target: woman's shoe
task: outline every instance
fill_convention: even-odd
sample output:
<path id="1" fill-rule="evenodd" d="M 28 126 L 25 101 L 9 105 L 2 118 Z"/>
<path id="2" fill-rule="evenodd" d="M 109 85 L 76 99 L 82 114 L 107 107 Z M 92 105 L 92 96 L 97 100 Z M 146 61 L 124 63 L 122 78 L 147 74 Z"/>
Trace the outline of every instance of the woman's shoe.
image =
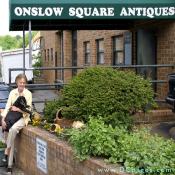
<path id="1" fill-rule="evenodd" d="M 8 166 L 7 170 L 7 174 L 10 174 L 8 175 L 12 174 L 12 168 L 9 168 Z"/>

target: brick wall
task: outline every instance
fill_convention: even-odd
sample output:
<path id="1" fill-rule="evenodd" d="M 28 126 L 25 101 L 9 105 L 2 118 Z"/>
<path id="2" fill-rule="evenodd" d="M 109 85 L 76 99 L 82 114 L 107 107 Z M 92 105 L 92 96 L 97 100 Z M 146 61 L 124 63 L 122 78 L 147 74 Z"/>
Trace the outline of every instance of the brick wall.
<path id="1" fill-rule="evenodd" d="M 175 56 L 175 22 L 161 21 L 153 22 L 155 21 L 149 22 L 142 21 L 137 24 L 137 28 L 132 30 L 133 34 L 132 51 L 132 64 L 136 64 L 137 43 L 136 32 L 139 28 L 147 30 L 154 30 L 157 39 L 157 43 L 156 48 L 157 46 L 156 60 L 157 64 L 174 64 Z M 122 34 L 125 30 L 77 30 L 77 66 L 85 66 L 84 59 L 84 52 L 83 43 L 90 40 L 90 51 L 91 61 L 90 65 L 92 66 L 97 64 L 96 47 L 96 40 L 99 39 L 104 38 L 104 49 L 105 65 L 111 65 L 112 61 L 112 37 L 118 35 Z M 63 33 L 63 48 L 64 66 L 72 66 L 72 31 L 64 30 Z M 40 32 L 45 39 L 45 49 L 52 47 L 58 52 L 58 63 L 60 64 L 59 60 L 61 59 L 61 48 L 60 43 L 61 37 L 56 36 L 55 31 L 44 32 L 46 33 Z M 157 86 L 157 94 L 158 99 L 164 99 L 167 94 L 168 90 L 168 83 L 159 83 Z M 167 80 L 168 73 L 174 72 L 174 68 L 157 68 L 157 80 Z M 44 74 L 48 82 L 53 82 L 55 77 L 54 75 L 54 71 L 48 71 Z M 72 77 L 72 70 L 64 70 L 64 78 L 65 82 L 69 81 Z M 46 61 L 44 66 L 50 66 L 54 67 L 55 63 L 50 61 Z"/>
<path id="2" fill-rule="evenodd" d="M 93 158 L 82 162 L 77 161 L 73 155 L 73 153 L 71 147 L 66 143 L 60 140 L 55 136 L 49 133 L 48 132 L 35 127 L 29 126 L 25 128 L 24 128 L 20 134 L 18 136 L 16 141 L 17 153 L 17 166 L 21 168 L 25 173 L 27 175 L 46 175 L 42 171 L 37 168 L 36 157 L 36 138 L 39 138 L 47 142 L 47 163 L 48 175 L 109 175 L 107 174 L 114 175 L 127 175 L 126 173 L 122 173 L 123 169 L 118 166 L 114 165 L 108 165 L 101 159 L 97 159 Z M 114 171 L 119 172 L 121 173 L 114 173 Z M 104 172 L 104 171 L 108 171 L 109 172 Z"/>
<path id="3" fill-rule="evenodd" d="M 71 67 L 72 65 L 72 32 L 68 30 L 64 30 L 66 31 L 63 31 L 63 51 L 64 57 L 63 55 L 64 59 L 64 67 Z M 72 77 L 72 71 L 70 68 L 69 70 L 67 69 L 65 70 L 64 71 L 64 82 L 68 82 Z"/>
<path id="4" fill-rule="evenodd" d="M 55 56 L 55 52 L 57 52 L 57 66 L 60 66 L 60 39 L 58 33 L 58 31 L 41 31 L 41 35 L 44 39 L 44 44 L 45 46 L 43 50 L 42 49 L 42 53 L 43 67 L 55 67 L 56 65 Z M 53 83 L 55 80 L 55 70 L 44 70 L 42 74 L 43 77 L 47 83 Z M 53 57 L 51 57 L 51 47 L 53 50 Z M 58 80 L 60 77 L 60 72 L 58 72 Z M 49 51 L 49 58 L 48 55 L 48 49 Z"/>
<path id="5" fill-rule="evenodd" d="M 175 22 L 171 22 L 169 23 L 165 23 L 165 24 L 160 26 L 158 31 L 157 32 L 157 64 L 174 64 L 175 62 Z M 167 75 L 170 73 L 174 72 L 174 68 L 159 68 L 157 72 L 157 75 L 158 79 L 165 80 L 167 80 Z M 168 85 L 167 83 L 165 84 L 160 84 L 157 89 L 158 95 L 159 93 L 159 98 L 163 98 L 167 95 L 168 89 Z"/>
<path id="6" fill-rule="evenodd" d="M 96 40 L 99 39 L 104 39 L 104 52 L 105 64 L 107 65 L 111 65 L 112 63 L 112 52 L 113 48 L 112 41 L 112 37 L 115 36 L 123 34 L 124 30 L 79 30 L 78 33 L 78 37 L 77 35 L 78 41 L 78 66 L 82 66 L 85 65 L 84 60 L 84 52 L 83 43 L 89 41 L 90 41 L 90 53 L 91 61 L 90 65 L 95 65 L 97 64 L 96 45 Z"/>

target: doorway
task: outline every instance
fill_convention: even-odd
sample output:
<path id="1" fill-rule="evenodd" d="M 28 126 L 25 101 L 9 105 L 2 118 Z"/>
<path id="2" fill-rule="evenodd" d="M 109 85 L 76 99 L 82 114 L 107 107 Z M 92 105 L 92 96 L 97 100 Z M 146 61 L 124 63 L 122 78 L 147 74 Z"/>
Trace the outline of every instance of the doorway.
<path id="1" fill-rule="evenodd" d="M 140 65 L 155 65 L 156 63 L 156 46 L 157 40 L 155 34 L 155 32 L 151 30 L 147 30 L 141 29 L 137 31 L 137 64 Z M 154 67 L 145 67 L 143 68 L 139 68 L 137 69 L 137 73 L 142 75 L 145 78 L 149 78 L 153 80 L 155 80 L 157 79 L 156 72 L 156 68 Z M 153 85 L 154 90 L 156 90 L 156 85 Z"/>

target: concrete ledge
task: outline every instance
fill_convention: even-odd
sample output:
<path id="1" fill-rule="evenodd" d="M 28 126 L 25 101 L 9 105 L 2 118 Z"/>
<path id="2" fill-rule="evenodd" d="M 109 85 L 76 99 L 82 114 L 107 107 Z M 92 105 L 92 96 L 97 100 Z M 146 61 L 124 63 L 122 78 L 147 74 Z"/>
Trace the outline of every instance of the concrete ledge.
<path id="1" fill-rule="evenodd" d="M 36 127 L 29 126 L 24 128 L 18 136 L 16 142 L 16 154 L 17 166 L 21 169 L 28 175 L 44 175 L 45 173 L 40 170 L 37 166 L 36 157 L 37 157 L 36 152 L 36 138 L 39 138 L 47 143 L 47 174 L 50 175 L 105 175 L 128 175 L 123 172 L 123 168 L 116 165 L 108 165 L 101 159 L 96 159 L 94 158 L 81 162 L 75 159 L 72 149 L 67 143 L 59 139 L 55 136 L 46 131 Z"/>

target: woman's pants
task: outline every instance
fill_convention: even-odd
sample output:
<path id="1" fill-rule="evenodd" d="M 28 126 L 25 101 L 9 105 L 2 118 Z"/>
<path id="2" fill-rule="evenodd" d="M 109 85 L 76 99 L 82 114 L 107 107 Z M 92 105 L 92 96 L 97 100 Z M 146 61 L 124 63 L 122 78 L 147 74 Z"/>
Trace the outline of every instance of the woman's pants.
<path id="1" fill-rule="evenodd" d="M 7 148 L 11 148 L 10 151 L 8 162 L 8 167 L 12 167 L 13 163 L 14 149 L 14 144 L 16 136 L 19 132 L 25 125 L 24 119 L 22 118 L 20 119 L 10 128 L 7 139 Z"/>

